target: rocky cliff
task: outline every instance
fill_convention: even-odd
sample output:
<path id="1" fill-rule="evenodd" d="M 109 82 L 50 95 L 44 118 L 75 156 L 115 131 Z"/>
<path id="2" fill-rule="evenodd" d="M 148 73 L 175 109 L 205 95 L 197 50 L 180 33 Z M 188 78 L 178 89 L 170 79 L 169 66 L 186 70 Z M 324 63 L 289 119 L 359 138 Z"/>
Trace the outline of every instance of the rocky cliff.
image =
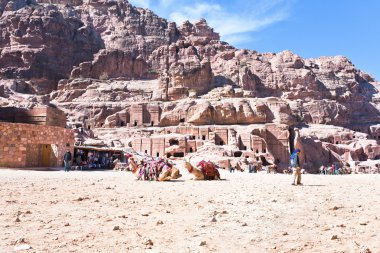
<path id="1" fill-rule="evenodd" d="M 159 117 L 154 120 L 144 120 L 159 128 L 184 124 L 189 126 L 220 125 L 285 124 L 291 129 L 316 124 L 339 126 L 358 132 L 363 132 L 373 139 L 372 127 L 380 123 L 377 83 L 371 76 L 356 68 L 350 60 L 342 56 L 305 59 L 289 51 L 277 53 L 260 53 L 255 51 L 238 49 L 220 40 L 219 36 L 203 19 L 195 23 L 186 22 L 179 26 L 158 16 L 148 9 L 136 8 L 125 0 L 12 0 L 0 0 L 0 104 L 28 107 L 41 104 L 54 103 L 66 111 L 70 122 L 79 122 L 92 128 L 119 127 L 133 123 L 132 119 L 137 105 L 142 103 L 148 115 L 159 110 Z M 288 151 L 294 148 L 294 141 L 289 141 Z M 311 141 L 305 137 L 304 144 L 310 146 Z M 122 121 L 118 115 L 126 115 Z M 333 150 L 330 146 L 323 150 Z"/>

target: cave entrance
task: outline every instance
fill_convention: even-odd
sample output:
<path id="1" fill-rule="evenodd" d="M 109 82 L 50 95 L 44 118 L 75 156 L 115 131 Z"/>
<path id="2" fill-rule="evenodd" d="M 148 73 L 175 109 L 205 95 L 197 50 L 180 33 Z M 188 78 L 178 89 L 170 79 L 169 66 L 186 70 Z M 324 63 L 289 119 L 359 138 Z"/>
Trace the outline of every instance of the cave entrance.
<path id="1" fill-rule="evenodd" d="M 170 146 L 179 145 L 179 141 L 175 139 L 170 139 L 169 142 Z"/>
<path id="2" fill-rule="evenodd" d="M 293 153 L 294 149 L 295 151 L 294 144 L 295 132 L 293 128 L 291 126 L 289 129 L 289 145 L 290 153 Z"/>
<path id="3" fill-rule="evenodd" d="M 243 153 L 241 151 L 238 151 L 234 152 L 234 157 L 241 157 Z"/>
<path id="4" fill-rule="evenodd" d="M 179 158 L 183 158 L 184 156 L 184 152 L 177 152 L 173 154 L 174 157 Z"/>
<path id="5" fill-rule="evenodd" d="M 261 156 L 261 161 L 263 166 L 266 166 L 273 165 L 267 161 L 265 157 Z"/>

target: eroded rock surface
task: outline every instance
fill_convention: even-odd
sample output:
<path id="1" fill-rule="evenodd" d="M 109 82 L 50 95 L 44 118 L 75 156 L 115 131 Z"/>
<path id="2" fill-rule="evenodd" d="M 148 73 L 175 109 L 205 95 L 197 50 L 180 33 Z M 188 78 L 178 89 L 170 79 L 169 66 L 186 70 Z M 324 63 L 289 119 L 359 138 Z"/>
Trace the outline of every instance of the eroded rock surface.
<path id="1" fill-rule="evenodd" d="M 264 163 L 261 158 L 286 167 L 288 153 L 297 146 L 305 150 L 304 163 L 314 171 L 320 166 L 339 161 L 348 162 L 375 158 L 380 155 L 377 142 L 380 121 L 378 83 L 368 74 L 358 69 L 345 56 L 325 57 L 307 60 L 292 52 L 266 53 L 238 49 L 220 40 L 219 34 L 210 27 L 204 19 L 193 24 L 188 22 L 179 25 L 161 18 L 148 9 L 136 8 L 125 0 L 106 1 L 72 0 L 16 0 L 0 2 L 0 104 L 24 107 L 52 103 L 65 110 L 71 124 L 80 125 L 97 133 L 106 129 L 109 133 L 107 142 L 128 146 L 131 142 L 121 141 L 128 136 L 132 138 L 153 137 L 155 132 L 163 131 L 167 127 L 209 128 L 209 133 L 218 135 L 218 127 L 232 126 L 227 130 L 228 142 L 212 138 L 210 143 L 202 143 L 203 147 L 231 160 L 250 159 Z M 192 129 L 179 134 L 185 142 L 177 147 L 166 147 L 173 154 L 172 150 L 182 150 L 185 154 L 197 151 L 196 140 L 190 140 Z M 167 155 L 165 144 L 151 144 L 161 151 L 151 149 L 150 154 Z M 314 125 L 326 125 L 333 126 L 319 129 L 327 136 L 316 135 L 311 131 Z M 273 123 L 279 130 L 266 130 L 269 134 L 259 134 L 261 127 Z M 246 128 L 248 136 L 239 135 L 240 128 Z M 253 154 L 244 155 L 247 147 L 252 147 Z M 254 153 L 265 145 L 267 152 Z M 85 141 L 87 137 L 78 136 L 78 140 Z M 283 135 L 283 124 L 288 135 Z M 157 127 L 152 133 L 148 127 Z M 296 128 L 301 128 L 299 135 Z"/>

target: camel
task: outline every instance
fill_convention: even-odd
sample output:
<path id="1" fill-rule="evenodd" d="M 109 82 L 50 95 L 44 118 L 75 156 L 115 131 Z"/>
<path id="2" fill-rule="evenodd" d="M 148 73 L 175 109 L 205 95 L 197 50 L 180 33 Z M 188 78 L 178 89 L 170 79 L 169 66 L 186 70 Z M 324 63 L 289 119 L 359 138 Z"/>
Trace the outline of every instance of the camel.
<path id="1" fill-rule="evenodd" d="M 275 165 L 269 165 L 268 168 L 268 173 L 272 174 L 276 174 L 277 172 L 277 167 L 278 169 L 277 165 L 273 164 Z"/>
<path id="2" fill-rule="evenodd" d="M 135 161 L 133 157 L 129 157 L 128 160 L 129 171 L 133 171 L 136 170 L 136 169 L 138 166 Z"/>
<path id="3" fill-rule="evenodd" d="M 196 168 L 190 162 L 186 161 L 185 162 L 185 167 L 188 171 L 189 173 L 194 175 L 193 181 L 194 180 L 221 180 L 220 175 L 214 164 L 210 162 L 201 161 Z"/>
<path id="4" fill-rule="evenodd" d="M 112 164 L 113 164 L 113 170 L 120 171 L 118 170 L 122 170 L 122 165 L 121 167 L 120 160 L 119 159 L 115 159 Z"/>
<path id="5" fill-rule="evenodd" d="M 138 166 L 135 162 L 133 158 L 130 161 L 130 167 L 132 172 L 138 180 L 151 181 L 159 181 L 161 182 L 166 181 L 170 181 L 182 177 L 179 170 L 168 163 L 161 159 L 157 161 L 153 160 L 146 162 L 141 162 Z"/>
<path id="6" fill-rule="evenodd" d="M 123 170 L 127 171 L 128 168 L 127 168 L 125 163 L 120 163 L 122 162 L 118 159 L 117 158 L 114 162 L 113 160 L 113 170 L 118 171 L 125 171 Z"/>

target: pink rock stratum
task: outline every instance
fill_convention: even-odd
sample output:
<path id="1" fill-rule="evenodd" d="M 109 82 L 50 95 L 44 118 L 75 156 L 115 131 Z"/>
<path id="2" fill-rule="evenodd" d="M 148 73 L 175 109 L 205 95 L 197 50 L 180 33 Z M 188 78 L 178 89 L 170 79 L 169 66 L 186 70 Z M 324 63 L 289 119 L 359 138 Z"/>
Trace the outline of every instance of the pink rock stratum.
<path id="1" fill-rule="evenodd" d="M 86 0 L 70 1 L 25 0 L 11 1 L 0 1 L 0 106 L 32 107 L 43 104 L 54 104 L 66 112 L 70 125 L 79 124 L 92 131 L 85 135 L 77 135 L 77 142 L 91 143 L 103 141 L 106 145 L 135 148 L 139 152 L 146 152 L 153 156 L 165 156 L 194 153 L 212 157 L 222 167 L 231 162 L 238 162 L 244 169 L 249 162 L 277 164 L 280 168 L 288 167 L 288 153 L 296 147 L 301 148 L 304 167 L 310 172 L 317 172 L 322 165 L 329 166 L 335 161 L 355 169 L 357 161 L 380 158 L 380 149 L 376 140 L 380 137 L 379 128 L 378 83 L 368 74 L 358 69 L 344 56 L 305 59 L 289 51 L 277 53 L 263 53 L 247 50 L 240 50 L 220 40 L 219 35 L 203 19 L 195 23 L 186 22 L 179 26 L 158 16 L 148 9 L 136 8 L 124 0 L 112 1 L 90 1 Z M 144 146 L 132 147 L 141 138 L 153 138 L 163 134 L 167 136 Z M 169 143 L 172 138 L 184 140 L 178 147 L 173 149 Z"/>

